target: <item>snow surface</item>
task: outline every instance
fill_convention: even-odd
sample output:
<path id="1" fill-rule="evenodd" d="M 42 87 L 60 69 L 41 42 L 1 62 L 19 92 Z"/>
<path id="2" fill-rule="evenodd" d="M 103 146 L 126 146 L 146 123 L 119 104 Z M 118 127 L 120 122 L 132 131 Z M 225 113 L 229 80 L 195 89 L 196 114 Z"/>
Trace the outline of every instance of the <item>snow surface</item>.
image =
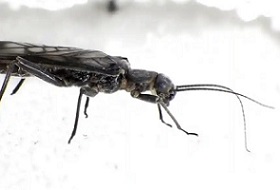
<path id="1" fill-rule="evenodd" d="M 279 31 L 280 29 L 280 14 L 278 6 L 278 2 L 274 0 L 213 0 L 196 0 L 196 2 L 209 7 L 214 7 L 224 11 L 232 10 L 236 11 L 238 17 L 244 21 L 251 21 L 261 17 L 271 18 L 271 27 Z M 2 2 L 8 3 L 11 8 L 16 10 L 21 8 L 22 6 L 26 6 L 30 8 L 40 8 L 50 10 L 59 10 L 64 9 L 80 4 L 85 4 L 89 2 L 94 2 L 103 3 L 109 2 L 109 0 L 0 0 L 0 4 Z M 180 4 L 184 4 L 193 0 L 115 0 L 119 5 L 130 3 L 132 2 L 137 3 L 151 3 L 151 2 L 163 5 L 170 2 L 174 2 Z"/>
<path id="2" fill-rule="evenodd" d="M 222 84 L 265 103 L 277 107 L 273 110 L 265 108 L 243 99 L 247 123 L 248 143 L 251 153 L 245 152 L 242 114 L 238 100 L 233 96 L 222 93 L 201 91 L 178 93 L 175 100 L 171 102 L 170 109 L 184 129 L 198 133 L 199 137 L 187 136 L 174 128 L 170 128 L 162 124 L 158 119 L 157 106 L 133 99 L 127 92 L 118 92 L 112 95 L 100 94 L 91 100 L 87 120 L 81 113 L 78 131 L 71 145 L 67 144 L 73 125 L 78 94 L 78 88 L 58 88 L 35 78 L 29 79 L 15 96 L 11 96 L 7 93 L 3 97 L 0 108 L 0 190 L 19 189 L 133 189 L 257 189 L 279 189 L 278 174 L 280 170 L 279 132 L 280 82 L 279 84 L 280 34 L 271 27 L 269 18 L 259 17 L 249 22 L 241 19 L 236 11 L 231 9 L 225 10 L 209 7 L 193 1 L 176 3 L 167 1 L 163 3 L 141 2 L 126 2 L 119 5 L 119 11 L 114 14 L 106 13 L 105 2 L 99 1 L 74 6 L 58 11 L 51 11 L 38 8 L 21 7 L 15 10 L 5 3 L 0 4 L 0 40 L 8 40 L 53 45 L 74 46 L 84 48 L 101 50 L 111 55 L 119 55 L 128 57 L 132 67 L 158 71 L 166 74 L 177 84 L 210 83 Z M 10 92 L 19 80 L 15 78 L 10 83 L 7 92 Z M 165 115 L 166 120 L 171 123 L 170 119 Z"/>

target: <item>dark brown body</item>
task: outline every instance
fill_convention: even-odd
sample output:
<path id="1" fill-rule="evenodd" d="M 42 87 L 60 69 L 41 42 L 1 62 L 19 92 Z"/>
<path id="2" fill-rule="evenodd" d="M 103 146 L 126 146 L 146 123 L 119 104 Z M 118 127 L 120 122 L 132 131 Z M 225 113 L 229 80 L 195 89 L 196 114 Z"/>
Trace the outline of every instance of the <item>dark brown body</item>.
<path id="1" fill-rule="evenodd" d="M 152 89 L 155 80 L 158 74 L 157 72 L 142 70 L 137 70 L 131 69 L 127 59 L 119 56 L 110 56 L 100 51 L 84 50 L 66 47 L 41 46 L 30 44 L 26 44 L 11 42 L 0 42 L 0 73 L 6 74 L 8 65 L 17 60 L 18 57 L 33 63 L 43 72 L 47 72 L 54 77 L 54 85 L 67 87 L 74 86 L 94 89 L 97 92 L 112 93 L 117 91 L 123 89 L 129 92 L 137 90 L 139 93 Z M 16 64 L 11 74 L 12 76 L 25 77 L 34 76 L 29 72 L 27 72 Z M 43 80 L 46 78 L 37 76 Z"/>
<path id="2" fill-rule="evenodd" d="M 86 111 L 89 101 L 89 97 L 95 97 L 99 92 L 108 93 L 113 93 L 119 90 L 125 90 L 130 93 L 132 97 L 143 101 L 157 104 L 160 115 L 160 120 L 167 125 L 172 126 L 163 121 L 160 107 L 164 108 L 176 124 L 177 128 L 188 134 L 198 135 L 197 134 L 188 132 L 182 129 L 170 112 L 168 111 L 167 107 L 176 94 L 175 86 L 169 78 L 162 74 L 152 71 L 136 69 L 131 69 L 127 59 L 119 56 L 111 56 L 96 50 L 86 50 L 69 47 L 37 45 L 26 43 L 21 43 L 5 41 L 0 41 L 0 73 L 6 74 L 0 93 L 0 101 L 4 93 L 10 77 L 17 76 L 23 78 L 16 87 L 12 94 L 16 93 L 24 81 L 26 77 L 34 76 L 54 85 L 61 87 L 65 87 L 76 86 L 80 88 L 80 92 L 77 105 L 74 127 L 69 143 L 76 133 L 78 123 L 81 100 L 83 95 L 87 95 L 87 99 L 84 112 L 86 116 Z M 143 93 L 149 91 L 147 94 Z"/>

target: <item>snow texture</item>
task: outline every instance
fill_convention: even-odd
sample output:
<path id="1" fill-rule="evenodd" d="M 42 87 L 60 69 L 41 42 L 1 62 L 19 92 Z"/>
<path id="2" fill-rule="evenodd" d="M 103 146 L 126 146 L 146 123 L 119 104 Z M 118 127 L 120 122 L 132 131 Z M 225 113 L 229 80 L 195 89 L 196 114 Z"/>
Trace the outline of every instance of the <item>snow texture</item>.
<path id="1" fill-rule="evenodd" d="M 81 114 L 77 134 L 69 146 L 67 142 L 72 130 L 75 115 L 76 103 L 79 91 L 77 88 L 59 88 L 35 78 L 29 78 L 16 95 L 5 94 L 0 105 L 0 190 L 59 189 L 203 189 L 279 189 L 278 174 L 280 170 L 279 131 L 280 84 L 279 80 L 280 42 L 280 34 L 271 24 L 272 18 L 259 15 L 250 21 L 242 19 L 234 4 L 223 9 L 193 1 L 155 1 L 119 1 L 118 11 L 112 14 L 106 11 L 106 1 L 90 1 L 55 11 L 19 5 L 15 10 L 3 0 L 0 3 L 0 40 L 6 40 L 53 45 L 74 46 L 82 48 L 102 50 L 108 54 L 128 57 L 132 67 L 156 71 L 166 74 L 177 84 L 210 83 L 221 84 L 277 108 L 273 110 L 265 108 L 243 99 L 247 123 L 248 145 L 252 153 L 245 152 L 242 114 L 239 103 L 235 96 L 217 92 L 196 91 L 178 93 L 169 107 L 183 128 L 189 131 L 198 133 L 199 137 L 188 136 L 174 128 L 169 128 L 158 120 L 157 106 L 133 99 L 127 92 L 118 92 L 114 94 L 100 94 L 91 100 L 87 119 Z M 13 77 L 6 92 L 11 92 L 19 79 Z M 166 114 L 165 120 L 172 123 Z M 0 82 L 5 78 L 2 74 Z M 251 10 L 249 5 L 246 10 Z"/>

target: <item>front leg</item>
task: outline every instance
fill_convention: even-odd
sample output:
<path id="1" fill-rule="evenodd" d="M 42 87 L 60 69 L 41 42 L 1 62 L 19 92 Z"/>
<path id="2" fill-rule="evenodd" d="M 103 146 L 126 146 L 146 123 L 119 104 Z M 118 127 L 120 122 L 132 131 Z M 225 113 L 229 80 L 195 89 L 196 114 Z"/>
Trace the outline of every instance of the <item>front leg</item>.
<path id="1" fill-rule="evenodd" d="M 159 114 L 159 118 L 161 122 L 170 127 L 172 127 L 172 125 L 164 121 L 160 105 L 160 98 L 157 96 L 149 94 L 142 94 L 137 91 L 132 91 L 131 94 L 131 96 L 140 100 L 151 103 L 156 103 L 158 107 Z"/>
<path id="2" fill-rule="evenodd" d="M 142 94 L 138 91 L 132 91 L 131 94 L 132 97 L 135 98 L 136 98 L 143 101 L 151 103 L 158 103 L 160 99 L 159 97 L 154 95 L 148 94 Z"/>
<path id="3" fill-rule="evenodd" d="M 172 127 L 172 125 L 164 121 L 160 105 L 159 103 L 160 99 L 158 96 L 147 94 L 142 94 L 137 91 L 132 91 L 131 94 L 131 96 L 138 99 L 146 102 L 155 103 L 157 104 L 159 113 L 159 118 L 161 122 L 170 127 Z"/>
<path id="4" fill-rule="evenodd" d="M 188 135 L 191 135 L 198 136 L 198 134 L 194 133 L 187 132 L 187 131 L 183 129 L 172 114 L 167 107 L 167 106 L 163 101 L 162 99 L 157 96 L 148 94 L 142 94 L 138 91 L 132 91 L 131 94 L 131 96 L 138 99 L 146 102 L 155 103 L 158 105 L 159 115 L 161 122 L 170 127 L 172 127 L 173 126 L 169 124 L 164 121 L 162 115 L 161 109 L 160 105 L 161 106 L 164 108 L 168 115 L 169 115 L 176 125 L 177 129 L 182 131 Z"/>

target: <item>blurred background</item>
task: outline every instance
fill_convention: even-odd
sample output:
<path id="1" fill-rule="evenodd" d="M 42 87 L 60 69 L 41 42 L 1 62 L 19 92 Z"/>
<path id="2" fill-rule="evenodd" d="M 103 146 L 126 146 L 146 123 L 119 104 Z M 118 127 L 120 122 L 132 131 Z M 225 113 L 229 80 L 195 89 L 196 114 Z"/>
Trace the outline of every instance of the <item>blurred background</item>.
<path id="1" fill-rule="evenodd" d="M 213 0 L 119 0 L 115 1 L 103 0 L 64 0 L 60 1 L 54 0 L 0 0 L 0 40 L 75 47 L 100 50 L 110 55 L 118 55 L 128 58 L 132 68 L 146 69 L 166 74 L 178 85 L 185 84 L 210 83 L 221 84 L 276 108 L 268 109 L 243 99 L 247 124 L 248 145 L 251 153 L 246 152 L 244 145 L 243 119 L 240 105 L 235 96 L 217 92 L 195 91 L 178 93 L 169 108 L 184 129 L 198 133 L 199 137 L 187 136 L 174 128 L 170 128 L 159 122 L 157 106 L 132 99 L 129 93 L 120 91 L 114 94 L 100 94 L 91 100 L 87 119 L 81 114 L 77 134 L 71 144 L 67 145 L 73 126 L 79 89 L 75 88 L 59 88 L 35 78 L 29 78 L 16 95 L 8 95 L 20 79 L 13 77 L 2 100 L 0 108 L 0 189 L 113 189 L 160 189 L 199 189 L 212 188 L 219 189 L 256 188 L 279 189 L 278 174 L 280 169 L 279 130 L 280 85 L 279 81 L 280 41 L 280 16 L 274 1 L 227 0 L 222 2 Z M 172 122 L 165 114 L 165 121 Z M 0 82 L 5 80 L 2 74 Z"/>

